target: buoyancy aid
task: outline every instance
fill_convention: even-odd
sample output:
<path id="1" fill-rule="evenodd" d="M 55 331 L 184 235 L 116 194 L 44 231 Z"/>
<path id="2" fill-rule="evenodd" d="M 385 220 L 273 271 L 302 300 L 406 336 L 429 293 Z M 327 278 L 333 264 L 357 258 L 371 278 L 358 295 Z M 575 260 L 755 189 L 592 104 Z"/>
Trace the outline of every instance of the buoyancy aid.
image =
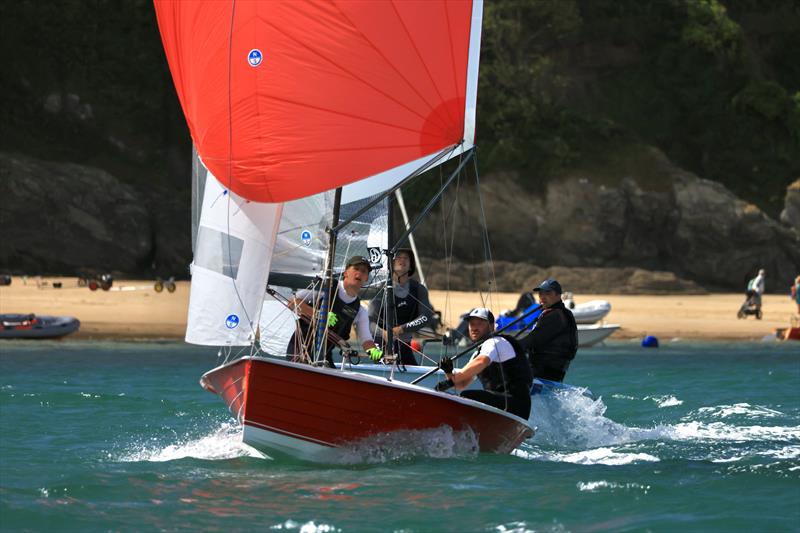
<path id="1" fill-rule="evenodd" d="M 396 325 L 403 325 L 408 323 L 415 319 L 419 316 L 418 281 L 411 279 L 408 280 L 409 286 L 408 292 L 405 297 L 399 298 L 396 292 L 393 292 L 394 298 L 394 320 Z M 377 322 L 380 328 L 385 329 L 385 314 L 380 312 Z"/>
<path id="2" fill-rule="evenodd" d="M 332 310 L 336 315 L 338 319 L 336 325 L 328 329 L 346 341 L 349 339 L 351 330 L 357 314 L 360 309 L 360 297 L 349 303 L 344 303 L 340 298 L 335 297 Z"/>
<path id="3" fill-rule="evenodd" d="M 558 381 L 562 381 L 571 362 L 574 358 L 578 349 L 577 326 L 573 315 L 561 301 L 542 312 L 537 328 L 547 329 L 552 326 L 552 321 L 556 320 L 563 324 L 558 333 L 547 342 L 538 342 L 535 329 L 531 335 L 533 342 L 529 351 L 529 355 L 534 377 Z M 552 314 L 562 315 L 557 317 Z"/>
<path id="4" fill-rule="evenodd" d="M 329 331 L 337 335 L 344 340 L 349 340 L 351 330 L 360 307 L 360 297 L 349 303 L 345 303 L 339 298 L 337 292 L 337 297 L 335 297 L 331 311 L 336 314 L 338 320 L 335 326 L 329 327 Z M 306 339 L 307 345 L 309 349 L 313 343 L 313 335 L 309 335 L 307 321 L 301 321 L 302 338 Z M 327 346 L 327 352 L 330 353 L 335 347 L 335 343 L 329 342 Z M 290 345 L 295 338 L 293 335 Z"/>
<path id="5" fill-rule="evenodd" d="M 513 337 L 506 335 L 497 335 L 510 343 L 516 356 L 501 363 L 493 362 L 481 372 L 478 376 L 485 390 L 499 393 L 522 394 L 529 395 L 533 377 L 530 365 L 523 349 Z"/>

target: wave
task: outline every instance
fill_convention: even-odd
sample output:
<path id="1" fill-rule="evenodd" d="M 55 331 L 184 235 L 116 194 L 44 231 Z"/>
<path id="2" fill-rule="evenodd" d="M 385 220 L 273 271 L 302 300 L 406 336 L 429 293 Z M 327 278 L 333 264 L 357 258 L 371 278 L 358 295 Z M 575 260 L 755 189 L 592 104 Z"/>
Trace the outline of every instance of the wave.
<path id="1" fill-rule="evenodd" d="M 668 426 L 668 430 L 664 436 L 676 440 L 690 440 L 733 441 L 740 442 L 753 441 L 762 442 L 766 440 L 777 441 L 795 441 L 800 439 L 800 427 L 768 426 L 739 426 L 718 422 L 705 423 L 697 421 L 691 421 Z"/>
<path id="2" fill-rule="evenodd" d="M 752 423 L 756 418 L 769 422 L 784 414 L 776 410 L 744 403 L 698 408 L 674 423 L 657 423 L 650 427 L 628 426 L 606 417 L 607 407 L 601 398 L 596 399 L 583 395 L 580 390 L 564 390 L 533 397 L 531 424 L 536 427 L 536 434 L 514 452 L 516 456 L 526 459 L 581 464 L 621 465 L 679 458 L 717 462 L 737 462 L 747 458 L 759 457 L 769 461 L 796 460 L 800 455 L 800 427 Z M 331 451 L 325 462 L 337 464 L 373 464 L 407 460 L 418 457 L 431 458 L 471 457 L 477 454 L 477 438 L 472 432 L 459 432 L 443 427 L 424 431 L 406 431 L 379 435 Z M 241 429 L 234 421 L 224 421 L 205 429 L 194 429 L 169 441 L 162 436 L 148 438 L 130 445 L 120 453 L 109 453 L 106 458 L 122 462 L 161 462 L 189 458 L 207 460 L 227 460 L 241 457 L 264 458 L 269 457 L 242 442 Z M 642 398 L 655 402 L 658 408 L 681 404 L 676 397 L 668 395 Z M 733 423 L 733 416 L 752 422 L 746 425 Z M 207 426 L 205 419 L 199 425 Z"/>
<path id="3" fill-rule="evenodd" d="M 243 457 L 264 458 L 263 454 L 243 443 L 241 436 L 242 430 L 234 421 L 222 423 L 219 427 L 212 430 L 210 434 L 198 437 L 186 437 L 176 442 L 168 444 L 157 442 L 133 445 L 132 448 L 117 455 L 109 454 L 109 459 L 121 462 L 161 462 L 189 458 L 208 460 L 223 460 Z"/>
<path id="4" fill-rule="evenodd" d="M 620 451 L 616 451 L 611 448 L 597 448 L 571 453 L 537 451 L 529 451 L 522 449 L 515 450 L 515 455 L 527 459 L 529 459 L 578 464 L 594 465 L 598 464 L 603 465 L 617 466 L 645 462 L 659 462 L 659 458 L 650 454 Z"/>
<path id="5" fill-rule="evenodd" d="M 437 458 L 472 457 L 477 456 L 479 447 L 477 435 L 471 430 L 455 431 L 451 427 L 443 426 L 435 429 L 399 431 L 377 435 L 357 442 L 345 447 L 332 450 L 329 461 L 341 464 L 370 464 L 391 462 L 419 457 Z"/>
<path id="6" fill-rule="evenodd" d="M 754 419 L 763 418 L 774 418 L 786 415 L 779 411 L 756 405 L 756 406 L 746 403 L 738 403 L 731 405 L 723 405 L 711 407 L 704 407 L 697 410 L 697 414 L 713 418 L 728 418 L 737 416 Z"/>
<path id="7" fill-rule="evenodd" d="M 478 453 L 478 438 L 472 430 L 454 431 L 448 427 L 443 427 L 427 430 L 401 431 L 376 435 L 340 448 L 332 449 L 322 462 L 347 465 L 388 463 L 422 457 L 427 458 L 475 457 Z M 231 421 L 223 423 L 204 436 L 187 436 L 166 444 L 162 439 L 154 438 L 147 442 L 132 444 L 120 453 L 107 453 L 107 459 L 120 462 L 164 462 L 189 458 L 207 460 L 225 460 L 243 457 L 266 459 L 270 457 L 243 443 L 241 426 Z"/>
<path id="8" fill-rule="evenodd" d="M 735 462 L 747 458 L 758 458 L 770 460 L 796 460 L 800 454 L 800 426 L 767 425 L 785 414 L 771 408 L 743 403 L 700 408 L 682 417 L 677 423 L 657 423 L 650 427 L 627 426 L 605 417 L 607 407 L 600 398 L 594 400 L 575 391 L 565 390 L 534 397 L 531 422 L 537 429 L 537 433 L 518 450 L 516 455 L 528 459 L 585 464 L 621 465 L 640 462 L 659 461 L 665 457 L 718 462 Z M 642 399 L 654 401 L 659 409 L 680 405 L 682 401 L 671 395 L 661 396 L 649 396 Z M 615 398 L 637 400 L 633 397 L 615 395 Z M 750 422 L 745 425 L 734 423 L 738 420 Z M 689 442 L 692 447 L 680 446 Z"/>

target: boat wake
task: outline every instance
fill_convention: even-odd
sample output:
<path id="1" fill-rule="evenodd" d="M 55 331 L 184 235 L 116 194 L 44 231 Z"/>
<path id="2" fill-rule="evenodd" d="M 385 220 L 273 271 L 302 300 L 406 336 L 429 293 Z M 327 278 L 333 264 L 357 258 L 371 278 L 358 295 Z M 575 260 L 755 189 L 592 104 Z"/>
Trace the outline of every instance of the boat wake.
<path id="1" fill-rule="evenodd" d="M 340 448 L 333 448 L 322 462 L 347 465 L 387 463 L 421 457 L 436 458 L 471 457 L 477 456 L 479 447 L 477 437 L 472 430 L 456 431 L 444 426 L 439 428 L 427 430 L 403 431 L 380 434 Z M 108 453 L 107 459 L 120 462 L 164 462 L 189 458 L 207 460 L 224 460 L 246 457 L 269 459 L 271 458 L 242 442 L 242 428 L 236 423 L 232 421 L 223 423 L 204 436 L 187 436 L 165 444 L 162 438 L 154 437 L 145 442 L 134 443 L 120 453 Z"/>
<path id="2" fill-rule="evenodd" d="M 664 427 L 659 426 L 649 429 L 631 428 L 603 416 L 607 408 L 601 398 L 595 399 L 583 395 L 580 390 L 568 389 L 533 396 L 531 423 L 538 429 L 532 441 L 540 445 L 561 448 L 594 448 L 621 444 L 635 441 L 658 438 L 663 434 Z"/>
<path id="3" fill-rule="evenodd" d="M 512 453 L 518 457 L 530 460 L 579 464 L 625 465 L 680 458 L 725 463 L 756 461 L 795 460 L 800 458 L 800 426 L 768 425 L 773 419 L 785 417 L 784 413 L 757 405 L 741 404 L 701 407 L 682 416 L 674 423 L 657 424 L 648 428 L 626 426 L 605 417 L 607 407 L 600 398 L 594 399 L 583 395 L 578 388 L 533 396 L 531 424 L 537 427 L 536 434 Z M 436 429 L 394 432 L 379 434 L 341 448 L 332 449 L 322 462 L 342 465 L 390 463 L 418 458 L 469 458 L 477 456 L 479 447 L 476 434 L 469 430 L 459 432 L 444 426 Z M 204 434 L 194 431 L 167 440 L 163 436 L 146 438 L 127 445 L 124 450 L 107 453 L 107 459 L 118 462 L 162 462 L 185 459 L 226 460 L 247 457 L 263 459 L 268 457 L 242 442 L 242 428 L 232 420 L 217 424 Z M 670 397 L 670 402 L 677 406 L 683 402 Z"/>
<path id="4" fill-rule="evenodd" d="M 263 454 L 243 443 L 241 435 L 241 427 L 236 423 L 231 421 L 223 423 L 209 434 L 202 436 L 186 436 L 166 445 L 159 439 L 154 438 L 149 442 L 134 444 L 132 448 L 116 456 L 109 452 L 109 458 L 121 462 L 162 462 L 190 458 L 208 460 L 223 460 L 244 457 L 264 458 Z"/>
<path id="5" fill-rule="evenodd" d="M 472 430 L 456 431 L 444 426 L 436 429 L 400 431 L 376 435 L 341 448 L 331 450 L 330 462 L 341 464 L 370 464 L 392 462 L 419 457 L 438 458 L 473 457 L 478 454 L 479 446 L 476 434 Z"/>
<path id="6" fill-rule="evenodd" d="M 605 417 L 607 407 L 601 399 L 592 399 L 575 390 L 562 390 L 533 397 L 531 424 L 537 427 L 536 435 L 514 451 L 515 455 L 526 459 L 583 464 L 619 465 L 675 459 L 704 460 L 715 462 L 734 462 L 743 460 L 796 459 L 800 456 L 800 426 L 771 425 L 774 419 L 786 419 L 787 414 L 761 406 L 745 404 L 723 405 L 699 408 L 681 417 L 674 423 L 661 423 L 648 428 L 630 427 Z M 655 402 L 658 408 L 680 406 L 683 402 L 672 396 L 643 398 Z"/>

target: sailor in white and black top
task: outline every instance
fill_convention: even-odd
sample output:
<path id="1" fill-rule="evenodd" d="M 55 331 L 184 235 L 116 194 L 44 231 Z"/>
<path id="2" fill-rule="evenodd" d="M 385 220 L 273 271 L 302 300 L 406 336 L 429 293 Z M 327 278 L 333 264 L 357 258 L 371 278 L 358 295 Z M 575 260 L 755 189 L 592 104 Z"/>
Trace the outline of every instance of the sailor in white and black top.
<path id="1" fill-rule="evenodd" d="M 361 301 L 358 295 L 369 275 L 370 265 L 367 259 L 360 256 L 354 256 L 349 259 L 341 280 L 338 282 L 335 296 L 328 315 L 329 330 L 342 339 L 349 340 L 351 329 L 354 327 L 364 349 L 373 361 L 379 360 L 383 352 L 377 348 L 370 332 L 367 310 L 361 306 Z M 310 353 L 313 336 L 309 331 L 308 321 L 300 321 L 296 332 L 291 338 L 287 347 L 287 354 L 290 359 L 299 354 Z M 303 315 L 311 317 L 321 295 L 319 291 L 301 290 L 290 303 Z M 333 367 L 332 351 L 336 346 L 329 341 L 325 357 L 326 366 Z"/>
<path id="2" fill-rule="evenodd" d="M 524 419 L 529 417 L 531 407 L 530 390 L 533 378 L 527 358 L 512 337 L 497 336 L 489 338 L 481 344 L 465 367 L 457 372 L 453 368 L 452 361 L 446 358 L 439 365 L 446 373 L 448 380 L 437 385 L 437 390 L 444 390 L 453 385 L 458 390 L 465 388 L 478 376 L 483 386 L 483 390 L 464 390 L 460 395 L 507 411 Z M 489 336 L 494 329 L 494 317 L 490 310 L 483 308 L 476 308 L 470 312 L 468 318 L 470 339 L 474 342 Z"/>

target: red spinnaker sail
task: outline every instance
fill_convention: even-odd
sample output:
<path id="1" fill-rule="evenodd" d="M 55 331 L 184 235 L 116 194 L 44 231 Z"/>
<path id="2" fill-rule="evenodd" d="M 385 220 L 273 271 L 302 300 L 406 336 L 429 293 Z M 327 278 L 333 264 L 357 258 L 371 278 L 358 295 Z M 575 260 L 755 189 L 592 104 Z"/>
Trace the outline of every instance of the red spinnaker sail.
<path id="1" fill-rule="evenodd" d="M 253 201 L 280 202 L 302 197 L 357 181 L 460 143 L 465 135 L 465 111 L 473 1 L 417 0 L 373 1 L 193 1 L 154 0 L 158 23 L 173 79 L 197 150 L 208 169 L 234 192 Z"/>

